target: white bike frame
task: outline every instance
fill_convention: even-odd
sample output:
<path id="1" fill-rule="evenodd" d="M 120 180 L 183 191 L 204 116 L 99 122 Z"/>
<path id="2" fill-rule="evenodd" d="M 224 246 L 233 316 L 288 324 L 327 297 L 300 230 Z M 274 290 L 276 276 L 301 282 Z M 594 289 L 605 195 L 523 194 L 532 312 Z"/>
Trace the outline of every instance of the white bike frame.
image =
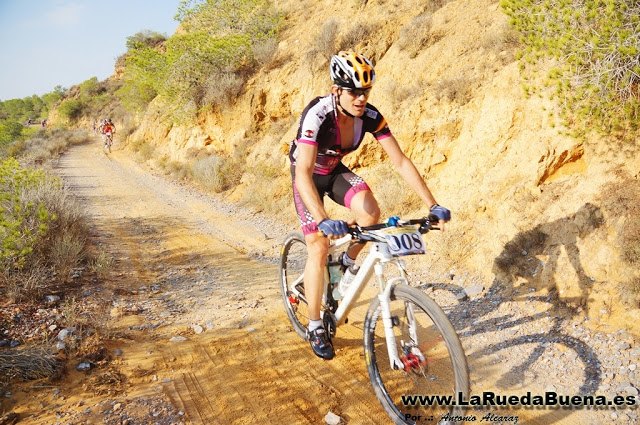
<path id="1" fill-rule="evenodd" d="M 387 242 L 370 242 L 371 247 L 360 268 L 344 294 L 338 308 L 335 313 L 336 326 L 342 325 L 345 321 L 355 302 L 371 277 L 372 273 L 375 273 L 379 291 L 377 296 L 379 300 L 384 328 L 387 348 L 390 361 L 390 366 L 394 369 L 403 369 L 404 365 L 399 357 L 393 330 L 393 323 L 390 308 L 390 294 L 393 287 L 399 283 L 408 284 L 404 260 L 391 255 Z M 382 277 L 385 264 L 396 264 L 401 275 L 386 280 Z M 353 240 L 350 234 L 331 243 L 329 250 L 330 255 Z M 325 271 L 325 287 L 324 300 L 326 305 L 327 297 L 326 291 L 329 286 L 329 273 Z M 415 339 L 415 329 L 410 330 L 411 336 Z M 412 317 L 414 312 L 410 311 L 407 313 Z M 413 323 L 409 327 L 414 328 Z"/>

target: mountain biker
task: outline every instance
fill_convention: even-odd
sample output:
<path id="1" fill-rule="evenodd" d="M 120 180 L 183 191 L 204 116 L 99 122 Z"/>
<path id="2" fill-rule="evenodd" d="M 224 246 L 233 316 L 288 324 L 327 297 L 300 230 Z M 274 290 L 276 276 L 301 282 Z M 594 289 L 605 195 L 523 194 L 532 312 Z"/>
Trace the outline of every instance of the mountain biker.
<path id="1" fill-rule="evenodd" d="M 375 71 L 370 60 L 353 51 L 342 51 L 332 57 L 330 63 L 330 75 L 333 81 L 330 94 L 313 99 L 303 110 L 297 134 L 289 149 L 294 202 L 304 233 L 308 256 L 304 271 L 304 288 L 309 310 L 308 338 L 313 351 L 317 356 L 327 360 L 332 359 L 335 354 L 331 341 L 322 323 L 320 311 L 324 289 L 324 276 L 330 239 L 336 239 L 348 233 L 347 222 L 331 219 L 324 209 L 323 198 L 325 194 L 338 203 L 350 209 L 354 214 L 359 225 L 366 226 L 376 224 L 381 216 L 377 202 L 365 181 L 350 170 L 341 161 L 342 157 L 358 148 L 366 132 L 371 133 L 379 142 L 391 160 L 396 170 L 429 208 L 430 212 L 440 218 L 440 225 L 444 230 L 444 222 L 451 220 L 450 211 L 438 204 L 413 163 L 402 151 L 381 113 L 367 101 L 375 79 Z M 343 266 L 353 265 L 358 254 L 364 246 L 360 244 L 352 244 L 342 258 Z"/>
<path id="2" fill-rule="evenodd" d="M 110 117 L 104 120 L 100 127 L 100 132 L 102 133 L 103 137 L 104 145 L 107 146 L 108 140 L 110 138 L 115 134 L 116 130 L 115 126 L 112 121 Z"/>

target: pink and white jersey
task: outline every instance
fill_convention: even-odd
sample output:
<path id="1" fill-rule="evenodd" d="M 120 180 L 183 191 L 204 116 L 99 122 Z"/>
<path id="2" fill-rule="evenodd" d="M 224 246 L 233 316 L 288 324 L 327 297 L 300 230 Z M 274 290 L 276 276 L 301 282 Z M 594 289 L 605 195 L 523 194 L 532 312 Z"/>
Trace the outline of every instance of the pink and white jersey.
<path id="1" fill-rule="evenodd" d="M 302 114 L 296 138 L 291 145 L 289 156 L 291 163 L 295 165 L 298 144 L 302 143 L 318 145 L 318 152 L 314 169 L 314 174 L 327 175 L 331 173 L 345 155 L 357 149 L 363 140 L 365 133 L 370 133 L 379 141 L 392 135 L 383 116 L 375 107 L 367 103 L 364 114 L 360 117 L 354 117 L 354 138 L 351 146 L 346 149 L 341 149 L 340 138 L 340 133 L 336 117 L 336 107 L 333 95 L 314 98 L 304 110 Z"/>

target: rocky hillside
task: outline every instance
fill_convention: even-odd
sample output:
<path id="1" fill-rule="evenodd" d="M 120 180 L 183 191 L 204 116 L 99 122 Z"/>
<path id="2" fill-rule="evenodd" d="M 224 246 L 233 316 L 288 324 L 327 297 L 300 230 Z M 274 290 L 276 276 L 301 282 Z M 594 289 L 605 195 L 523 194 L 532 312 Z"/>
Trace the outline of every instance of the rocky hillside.
<path id="1" fill-rule="evenodd" d="M 547 94 L 526 95 L 525 84 L 542 86 L 543 64 L 538 75 L 524 72 L 515 56 L 519 43 L 497 1 L 348 0 L 343 2 L 282 0 L 274 3 L 286 16 L 275 57 L 244 86 L 239 97 L 203 115 L 197 125 L 177 124 L 164 118 L 162 102 L 155 99 L 128 139 L 130 149 L 145 144 L 151 145 L 145 159 L 152 164 L 186 164 L 213 154 L 233 161 L 243 173 L 238 185 L 224 193 L 230 198 L 294 223 L 287 158 L 280 149 L 292 139 L 300 113 L 308 101 L 329 91 L 328 56 L 338 48 L 353 47 L 375 60 L 378 79 L 370 100 L 386 117 L 394 134 L 426 179 L 440 203 L 451 208 L 455 218 L 446 233 L 431 238 L 434 279 L 464 274 L 487 289 L 496 284 L 545 291 L 599 326 L 626 328 L 639 334 L 640 309 L 640 225 L 634 223 L 640 211 L 640 156 L 632 148 L 624 150 L 593 135 L 581 140 L 570 137 L 561 120 L 557 101 Z M 365 177 L 381 202 L 383 214 L 424 212 L 409 190 L 393 173 L 376 141 L 370 140 L 346 162 Z"/>

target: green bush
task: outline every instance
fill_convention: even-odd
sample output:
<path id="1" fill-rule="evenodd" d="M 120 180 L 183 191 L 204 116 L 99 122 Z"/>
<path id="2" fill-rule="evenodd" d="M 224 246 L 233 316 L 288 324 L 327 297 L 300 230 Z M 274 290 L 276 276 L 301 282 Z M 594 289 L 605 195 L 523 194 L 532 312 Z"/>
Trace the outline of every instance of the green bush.
<path id="1" fill-rule="evenodd" d="M 84 104 L 81 100 L 73 98 L 68 98 L 63 100 L 58 108 L 58 112 L 65 118 L 66 118 L 68 122 L 72 123 L 78 120 L 82 115 L 85 108 Z"/>
<path id="2" fill-rule="evenodd" d="M 53 285 L 66 282 L 69 278 L 71 270 L 83 261 L 88 231 L 84 215 L 78 204 L 63 189 L 59 178 L 46 175 L 43 171 L 21 167 L 16 159 L 7 159 L 0 163 L 0 293 L 12 299 L 37 298 Z"/>
<path id="3" fill-rule="evenodd" d="M 510 18 L 511 25 L 520 32 L 520 40 L 524 47 L 521 56 L 525 63 L 535 64 L 540 58 L 554 58 L 559 65 L 549 73 L 549 79 L 557 88 L 556 92 L 565 108 L 566 122 L 573 122 L 578 129 L 588 129 L 594 127 L 606 133 L 617 132 L 620 137 L 632 141 L 636 137 L 640 115 L 640 30 L 640 3 L 623 0 L 567 0 L 551 2 L 547 0 L 501 0 L 502 9 Z"/>
<path id="4" fill-rule="evenodd" d="M 282 19 L 267 0 L 213 0 L 198 2 L 182 0 L 177 15 L 182 31 L 165 40 L 154 34 L 139 33 L 129 38 L 127 45 L 129 49 L 125 56 L 124 84 L 117 94 L 129 109 L 141 110 L 157 96 L 161 96 L 167 104 L 173 105 L 173 117 L 190 118 L 204 107 L 220 105 L 222 101 L 227 102 L 237 96 L 239 89 L 257 67 L 268 63 L 276 50 L 274 40 Z M 212 93 L 211 75 L 224 75 L 226 83 L 217 89 L 218 93 Z"/>
<path id="5" fill-rule="evenodd" d="M 126 46 L 128 50 L 134 50 L 141 49 L 146 47 L 153 48 L 161 45 L 166 39 L 165 35 L 154 31 L 148 30 L 144 30 L 127 38 Z"/>
<path id="6" fill-rule="evenodd" d="M 33 252 L 36 243 L 46 232 L 51 221 L 55 219 L 42 202 L 34 202 L 24 195 L 46 181 L 43 171 L 22 168 L 15 159 L 10 158 L 0 162 L 0 242 L 0 265 L 2 269 L 9 270 L 20 269 L 24 267 L 27 256 Z"/>

